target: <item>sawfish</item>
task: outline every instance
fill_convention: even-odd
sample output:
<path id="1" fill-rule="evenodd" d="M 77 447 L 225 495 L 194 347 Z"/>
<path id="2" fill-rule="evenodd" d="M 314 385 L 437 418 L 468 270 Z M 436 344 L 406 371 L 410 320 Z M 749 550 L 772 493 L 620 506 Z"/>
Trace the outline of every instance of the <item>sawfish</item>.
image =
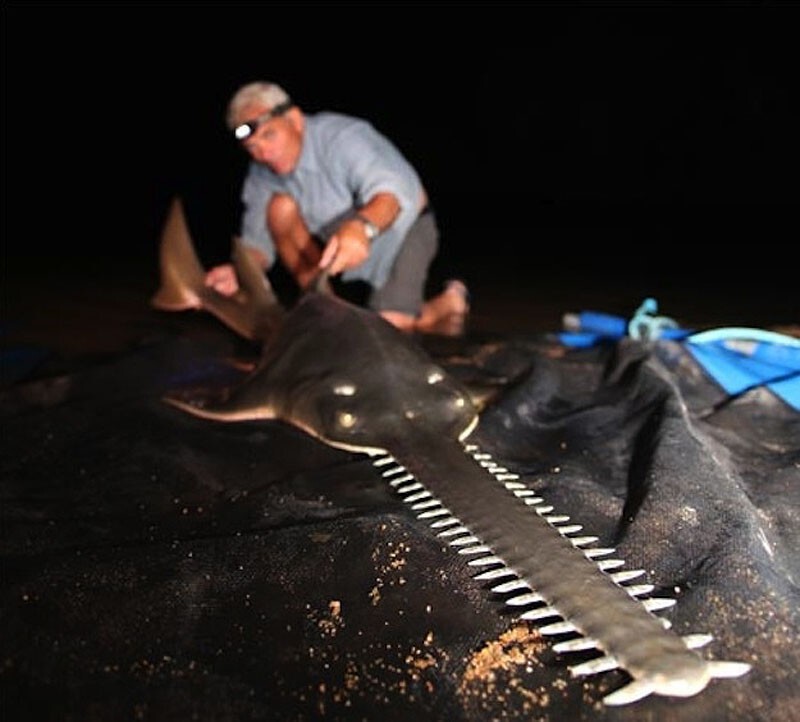
<path id="1" fill-rule="evenodd" d="M 739 677 L 751 669 L 748 663 L 705 659 L 697 650 L 711 641 L 710 634 L 678 635 L 657 612 L 673 605 L 676 600 L 651 596 L 654 584 L 632 583 L 644 574 L 644 570 L 625 570 L 614 549 L 597 547 L 598 537 L 587 535 L 565 515 L 559 514 L 515 474 L 468 440 L 479 423 L 479 406 L 464 386 L 431 358 L 413 336 L 398 330 L 378 315 L 335 296 L 323 277 L 288 310 L 280 304 L 265 274 L 254 265 L 238 239 L 234 238 L 232 256 L 241 287 L 234 297 L 223 296 L 204 285 L 204 270 L 194 248 L 179 198 L 174 200 L 162 233 L 160 253 L 161 286 L 151 300 L 156 309 L 199 308 L 212 313 L 236 332 L 263 345 L 257 366 L 220 401 L 193 401 L 168 395 L 165 400 L 190 414 L 217 421 L 268 419 L 288 423 L 331 446 L 369 455 L 378 475 L 397 492 L 420 522 L 427 525 L 474 569 L 476 582 L 487 584 L 520 619 L 536 623 L 541 634 L 553 637 L 555 653 L 582 653 L 590 658 L 568 667 L 575 677 L 618 669 L 630 676 L 627 684 L 603 697 L 606 705 L 630 704 L 651 694 L 685 698 L 703 691 L 713 678 Z"/>

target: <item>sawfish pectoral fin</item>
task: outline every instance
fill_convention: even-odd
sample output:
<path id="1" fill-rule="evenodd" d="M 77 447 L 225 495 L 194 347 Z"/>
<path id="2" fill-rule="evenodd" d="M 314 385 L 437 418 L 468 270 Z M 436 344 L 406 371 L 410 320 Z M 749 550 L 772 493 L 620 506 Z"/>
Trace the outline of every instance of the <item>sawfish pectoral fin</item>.
<path id="1" fill-rule="evenodd" d="M 163 400 L 167 403 L 183 411 L 200 418 L 224 422 L 235 422 L 257 420 L 267 420 L 275 418 L 266 408 L 254 409 L 242 409 L 235 406 L 228 407 L 225 402 L 206 405 L 201 401 L 190 402 L 174 396 L 166 396 Z"/>
<path id="2" fill-rule="evenodd" d="M 205 284 L 206 272 L 198 256 L 190 233 L 183 206 L 179 196 L 172 200 L 161 236 L 159 253 L 160 271 L 160 287 L 151 299 L 151 305 L 158 310 L 177 311 L 192 309 L 203 309 L 213 314 L 234 331 L 251 340 L 263 341 L 276 330 L 285 312 L 262 269 L 257 265 L 238 238 L 233 238 L 232 259 L 240 290 L 233 296 L 224 295 Z"/>

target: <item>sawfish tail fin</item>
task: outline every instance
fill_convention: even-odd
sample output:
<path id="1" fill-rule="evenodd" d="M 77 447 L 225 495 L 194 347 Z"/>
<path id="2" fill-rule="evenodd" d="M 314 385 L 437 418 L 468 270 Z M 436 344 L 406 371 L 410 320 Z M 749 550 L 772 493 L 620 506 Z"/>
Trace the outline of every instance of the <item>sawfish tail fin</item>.
<path id="1" fill-rule="evenodd" d="M 160 271 L 160 287 L 151 298 L 151 305 L 158 310 L 171 311 L 202 309 L 211 313 L 237 333 L 251 340 L 264 341 L 271 335 L 282 321 L 285 312 L 267 278 L 237 238 L 233 238 L 232 259 L 239 283 L 239 291 L 233 296 L 226 296 L 205 285 L 205 271 L 199 259 L 189 230 L 181 200 L 177 196 L 172 201 L 161 235 L 159 255 Z"/>
<path id="2" fill-rule="evenodd" d="M 159 252 L 160 287 L 151 299 L 151 305 L 159 310 L 176 311 L 201 307 L 197 297 L 204 283 L 205 273 L 196 253 L 186 220 L 182 202 L 179 197 L 174 197 L 171 202 L 167 216 L 161 232 Z"/>

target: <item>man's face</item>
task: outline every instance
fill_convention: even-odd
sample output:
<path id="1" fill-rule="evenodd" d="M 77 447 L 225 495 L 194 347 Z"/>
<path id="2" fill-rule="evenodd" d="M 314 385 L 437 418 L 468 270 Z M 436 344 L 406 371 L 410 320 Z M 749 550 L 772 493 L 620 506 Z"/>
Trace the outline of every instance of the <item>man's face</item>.
<path id="1" fill-rule="evenodd" d="M 253 133 L 241 143 L 255 161 L 266 164 L 275 174 L 284 175 L 293 171 L 297 164 L 302 147 L 302 135 L 303 127 L 302 116 L 297 108 L 292 108 L 284 113 L 260 124 Z M 251 122 L 270 109 L 261 103 L 254 103 L 244 107 L 238 119 L 239 123 Z"/>

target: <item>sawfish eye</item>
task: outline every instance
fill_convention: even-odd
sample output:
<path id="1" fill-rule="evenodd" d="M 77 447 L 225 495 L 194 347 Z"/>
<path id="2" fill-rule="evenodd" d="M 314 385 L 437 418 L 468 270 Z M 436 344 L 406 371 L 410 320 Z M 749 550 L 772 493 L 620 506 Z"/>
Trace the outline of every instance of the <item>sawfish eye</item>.
<path id="1" fill-rule="evenodd" d="M 439 383 L 443 380 L 444 376 L 442 372 L 437 369 L 432 369 L 428 374 L 427 378 L 427 382 L 432 385 Z"/>
<path id="2" fill-rule="evenodd" d="M 355 425 L 357 418 L 354 414 L 346 411 L 340 411 L 337 415 L 337 421 L 340 427 L 347 429 L 351 428 Z"/>

